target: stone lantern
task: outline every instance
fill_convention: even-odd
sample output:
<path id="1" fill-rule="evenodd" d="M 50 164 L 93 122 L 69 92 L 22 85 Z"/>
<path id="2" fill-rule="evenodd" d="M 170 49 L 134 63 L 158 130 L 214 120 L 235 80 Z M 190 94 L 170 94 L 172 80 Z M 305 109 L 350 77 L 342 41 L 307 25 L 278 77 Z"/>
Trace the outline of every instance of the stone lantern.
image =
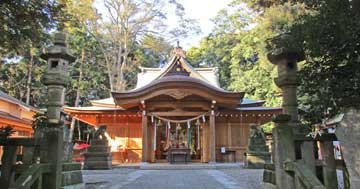
<path id="1" fill-rule="evenodd" d="M 47 109 L 49 121 L 52 124 L 60 124 L 60 110 L 63 105 L 64 91 L 63 93 L 64 88 L 69 81 L 68 64 L 75 61 L 76 59 L 69 51 L 66 47 L 65 38 L 66 40 L 66 35 L 62 33 L 56 33 L 55 35 L 54 46 L 49 47 L 43 55 L 39 56 L 43 59 L 47 60 L 48 67 L 46 72 L 43 78 L 43 82 L 48 88 L 48 105 Z"/>
<path id="2" fill-rule="evenodd" d="M 301 159 L 305 161 L 310 171 L 315 174 L 315 167 L 314 146 L 313 141 L 305 141 L 301 143 L 294 141 L 295 135 L 302 135 L 304 136 L 309 133 L 309 129 L 301 125 L 298 116 L 297 92 L 296 91 L 299 84 L 297 76 L 297 62 L 304 60 L 304 53 L 297 45 L 287 33 L 274 38 L 270 41 L 273 46 L 273 50 L 267 55 L 270 62 L 277 65 L 278 73 L 278 77 L 274 80 L 276 85 L 282 90 L 282 105 L 283 113 L 274 118 L 275 126 L 273 130 L 273 138 L 274 142 L 273 155 L 274 166 L 276 171 L 275 177 L 277 188 L 294 188 L 294 179 L 284 168 L 284 162 L 295 161 L 297 156 L 301 156 Z"/>
<path id="3" fill-rule="evenodd" d="M 273 39 L 272 43 L 273 43 L 277 46 L 272 52 L 268 54 L 268 58 L 271 63 L 277 65 L 278 71 L 278 76 L 275 80 L 275 84 L 280 88 L 281 88 L 282 92 L 283 104 L 282 102 L 283 113 L 291 116 L 291 122 L 298 122 L 298 109 L 296 89 L 299 84 L 297 77 L 297 62 L 304 60 L 304 55 L 302 51 L 297 48 L 293 43 L 289 35 L 283 34 Z"/>
<path id="4" fill-rule="evenodd" d="M 40 56 L 42 59 L 46 60 L 48 65 L 47 70 L 43 77 L 43 83 L 48 87 L 48 97 L 47 108 L 49 127 L 44 133 L 44 137 L 40 147 L 41 149 L 41 155 L 40 159 L 41 163 L 47 163 L 51 164 L 51 170 L 50 174 L 44 175 L 44 185 L 48 188 L 61 188 L 63 182 L 64 184 L 64 177 L 62 181 L 62 174 L 64 144 L 63 143 L 63 131 L 61 117 L 61 109 L 63 105 L 64 89 L 69 80 L 68 68 L 68 64 L 75 61 L 75 57 L 71 55 L 66 47 L 65 39 L 67 35 L 60 33 L 55 34 L 54 46 L 48 48 L 45 53 Z"/>

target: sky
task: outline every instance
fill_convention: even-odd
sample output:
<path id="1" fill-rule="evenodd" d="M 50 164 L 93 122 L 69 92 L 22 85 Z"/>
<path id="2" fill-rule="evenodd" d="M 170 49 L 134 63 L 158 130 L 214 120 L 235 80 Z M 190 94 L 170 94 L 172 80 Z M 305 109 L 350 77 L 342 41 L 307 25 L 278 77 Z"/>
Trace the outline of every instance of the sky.
<path id="1" fill-rule="evenodd" d="M 189 18 L 198 19 L 202 32 L 202 34 L 198 36 L 194 36 L 194 37 L 185 41 L 181 41 L 180 44 L 184 49 L 186 49 L 192 46 L 198 46 L 201 38 L 206 36 L 212 31 L 213 25 L 213 24 L 210 19 L 216 16 L 218 11 L 219 11 L 227 6 L 231 1 L 232 0 L 179 0 L 180 4 L 181 2 L 185 8 L 186 13 Z"/>
<path id="2" fill-rule="evenodd" d="M 180 41 L 180 45 L 186 50 L 193 46 L 198 46 L 201 38 L 207 36 L 211 32 L 213 27 L 213 22 L 212 24 L 211 19 L 217 15 L 217 12 L 226 7 L 232 0 L 177 0 L 184 6 L 187 18 L 197 19 L 201 28 L 202 32 L 200 35 L 191 37 L 184 40 Z M 95 0 L 95 8 L 99 9 L 100 12 L 106 11 L 102 6 L 102 0 Z M 173 22 L 170 15 L 169 23 Z M 175 45 L 177 44 L 172 44 Z"/>

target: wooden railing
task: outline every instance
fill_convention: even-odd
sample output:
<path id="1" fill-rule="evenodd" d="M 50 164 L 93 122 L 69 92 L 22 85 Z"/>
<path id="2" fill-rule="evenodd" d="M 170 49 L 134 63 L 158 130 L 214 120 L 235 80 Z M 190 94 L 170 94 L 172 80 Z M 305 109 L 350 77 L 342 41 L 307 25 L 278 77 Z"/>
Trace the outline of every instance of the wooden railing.
<path id="1" fill-rule="evenodd" d="M 34 187 L 39 189 L 42 188 L 42 175 L 50 172 L 50 164 L 37 164 L 36 161 L 35 150 L 36 146 L 34 138 L 10 138 L 5 141 L 0 142 L 0 146 L 3 146 L 3 154 L 1 160 L 1 164 L 0 171 L 1 169 L 0 184 L 1 188 L 9 188 L 18 189 L 25 188 L 27 189 L 31 187 L 34 188 Z"/>
<path id="2" fill-rule="evenodd" d="M 286 162 L 284 166 L 286 171 L 292 172 L 294 173 L 295 181 L 298 186 L 296 188 L 318 189 L 325 189 L 325 187 L 316 176 L 306 165 L 304 162 Z"/>
<path id="3" fill-rule="evenodd" d="M 30 166 L 30 167 L 20 174 L 20 176 L 14 181 L 16 182 L 11 183 L 9 189 L 29 189 L 33 186 L 37 189 L 42 189 L 43 174 L 50 173 L 51 169 L 51 165 L 49 164 L 34 164 Z"/>
<path id="4" fill-rule="evenodd" d="M 333 189 L 338 188 L 337 169 L 343 169 L 344 187 L 347 188 L 348 178 L 346 174 L 346 169 L 343 160 L 339 160 L 335 159 L 333 141 L 337 141 L 335 134 L 326 133 L 319 136 L 319 135 L 315 138 L 310 137 L 300 134 L 294 134 L 292 140 L 295 145 L 295 160 L 285 161 L 282 163 L 283 170 L 287 172 L 292 177 L 294 182 L 293 186 L 296 188 L 313 188 L 320 189 L 324 188 L 329 189 Z M 264 171 L 263 180 L 264 182 L 274 184 L 272 185 L 277 185 L 276 180 L 276 170 L 274 164 L 267 164 Z M 309 146 L 314 148 L 310 150 L 314 153 L 314 157 L 304 157 L 304 151 L 309 151 Z M 319 150 L 322 158 L 316 157 L 318 152 Z M 311 144 L 306 146 L 305 143 Z M 317 146 L 320 146 L 318 150 Z"/>

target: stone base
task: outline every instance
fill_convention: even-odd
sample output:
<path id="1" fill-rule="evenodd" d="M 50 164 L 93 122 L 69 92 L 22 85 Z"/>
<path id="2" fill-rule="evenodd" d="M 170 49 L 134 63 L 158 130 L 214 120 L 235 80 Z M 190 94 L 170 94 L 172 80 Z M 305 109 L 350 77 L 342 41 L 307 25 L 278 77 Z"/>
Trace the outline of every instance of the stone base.
<path id="1" fill-rule="evenodd" d="M 112 162 L 110 161 L 86 161 L 84 164 L 84 169 L 89 170 L 101 170 L 112 169 Z"/>
<path id="2" fill-rule="evenodd" d="M 108 141 L 106 140 L 94 140 L 91 142 L 91 146 L 87 149 L 87 151 L 84 155 L 85 159 L 84 164 L 84 169 L 95 170 L 108 169 L 112 169 L 112 157 L 109 146 L 108 145 Z"/>
<path id="3" fill-rule="evenodd" d="M 265 164 L 268 163 L 270 163 L 271 157 L 270 153 L 268 152 L 254 152 L 256 153 L 251 152 L 247 152 L 246 160 L 247 162 L 247 166 L 245 167 L 252 169 L 263 169 Z"/>
<path id="4" fill-rule="evenodd" d="M 81 164 L 79 163 L 63 163 L 62 168 L 63 169 L 62 174 L 62 188 L 68 188 L 66 189 L 74 188 L 81 189 L 85 188 L 83 182 L 82 174 L 81 169 Z"/>

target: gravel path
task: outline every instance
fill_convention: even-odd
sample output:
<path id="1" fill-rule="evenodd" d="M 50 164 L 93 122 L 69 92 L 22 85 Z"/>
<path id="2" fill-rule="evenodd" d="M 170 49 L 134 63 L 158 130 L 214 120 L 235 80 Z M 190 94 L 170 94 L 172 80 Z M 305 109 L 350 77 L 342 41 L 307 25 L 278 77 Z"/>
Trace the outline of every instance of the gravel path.
<path id="1" fill-rule="evenodd" d="M 247 188 L 255 189 L 262 188 L 262 170 L 254 170 L 239 168 L 234 168 L 232 169 L 215 169 L 193 170 L 147 170 L 125 169 L 117 169 L 102 171 L 84 171 L 83 174 L 84 181 L 86 184 L 86 189 L 104 188 L 115 189 L 119 188 L 134 189 L 154 189 L 167 188 L 206 189 L 221 189 L 225 188 L 234 189 L 249 189 Z"/>

